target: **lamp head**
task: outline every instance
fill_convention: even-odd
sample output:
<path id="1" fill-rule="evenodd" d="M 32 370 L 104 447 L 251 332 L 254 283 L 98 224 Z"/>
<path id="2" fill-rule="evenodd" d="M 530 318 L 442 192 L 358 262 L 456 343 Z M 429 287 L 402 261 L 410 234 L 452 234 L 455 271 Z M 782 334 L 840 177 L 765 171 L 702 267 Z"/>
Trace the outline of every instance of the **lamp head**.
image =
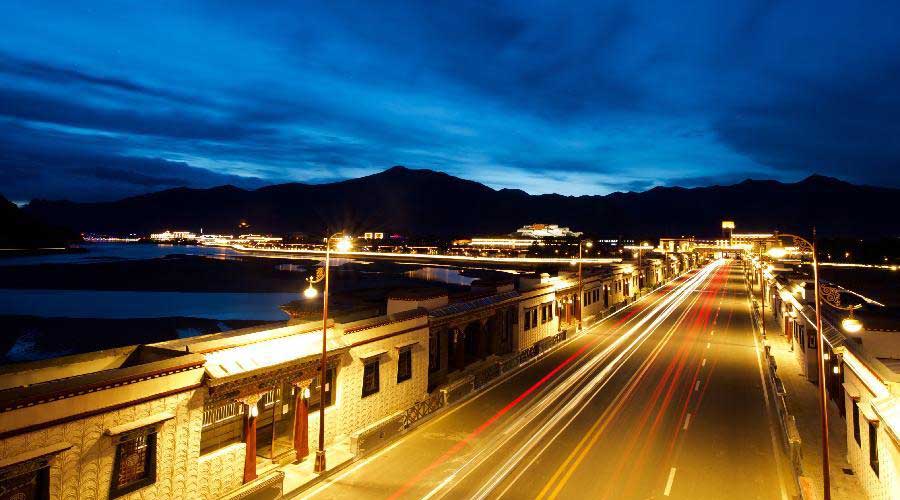
<path id="1" fill-rule="evenodd" d="M 348 252 L 352 247 L 352 242 L 348 236 L 343 236 L 336 242 L 336 249 L 340 252 Z"/>
<path id="2" fill-rule="evenodd" d="M 304 290 L 303 294 L 305 298 L 310 299 L 314 298 L 316 297 L 318 293 L 316 288 L 314 288 L 311 282 L 308 288 Z"/>
<path id="3" fill-rule="evenodd" d="M 773 247 L 766 252 L 771 257 L 778 259 L 785 257 L 787 255 L 787 251 L 785 248 L 777 247 Z"/>
<path id="4" fill-rule="evenodd" d="M 848 317 L 843 319 L 841 325 L 843 330 L 849 333 L 857 333 L 863 329 L 863 324 L 857 319 L 852 317 Z"/>

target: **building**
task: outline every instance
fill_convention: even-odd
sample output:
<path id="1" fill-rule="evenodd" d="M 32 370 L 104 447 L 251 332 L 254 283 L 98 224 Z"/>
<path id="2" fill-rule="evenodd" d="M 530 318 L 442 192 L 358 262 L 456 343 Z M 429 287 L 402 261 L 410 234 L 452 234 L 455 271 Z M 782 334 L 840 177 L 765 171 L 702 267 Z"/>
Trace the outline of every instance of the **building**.
<path id="1" fill-rule="evenodd" d="M 554 238 L 580 237 L 583 233 L 572 231 L 567 227 L 561 227 L 555 224 L 530 224 L 516 230 L 516 233 L 522 237 L 535 239 Z"/>
<path id="2" fill-rule="evenodd" d="M 167 230 L 160 233 L 153 233 L 149 236 L 152 241 L 161 242 L 186 241 L 195 241 L 199 238 L 197 234 L 187 231 L 173 231 Z"/>
<path id="3" fill-rule="evenodd" d="M 863 323 L 859 331 L 849 332 L 840 327 L 847 313 L 822 304 L 823 354 L 825 361 L 825 385 L 830 403 L 836 408 L 846 427 L 846 456 L 869 499 L 900 499 L 900 340 L 900 312 L 863 299 L 865 306 L 854 314 Z M 778 264 L 764 271 L 764 299 L 783 330 L 778 332 L 792 342 L 794 353 L 806 378 L 813 383 L 818 383 L 814 291 L 811 277 L 795 270 L 790 265 Z M 845 290 L 842 295 L 853 293 Z"/>

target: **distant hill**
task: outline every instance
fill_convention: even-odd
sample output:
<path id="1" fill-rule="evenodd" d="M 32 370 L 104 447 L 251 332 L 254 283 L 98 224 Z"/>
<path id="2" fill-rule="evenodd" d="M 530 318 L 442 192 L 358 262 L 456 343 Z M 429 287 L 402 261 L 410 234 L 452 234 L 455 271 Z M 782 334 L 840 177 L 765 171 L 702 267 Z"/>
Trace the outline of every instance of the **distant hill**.
<path id="1" fill-rule="evenodd" d="M 68 230 L 62 230 L 43 223 L 33 216 L 22 211 L 14 204 L 0 195 L 0 248 L 7 249 L 30 249 L 48 247 L 58 247 L 79 239 L 78 235 Z"/>
<path id="2" fill-rule="evenodd" d="M 435 171 L 394 167 L 377 174 L 330 184 L 279 184 L 248 191 L 228 185 L 209 189 L 178 188 L 109 202 L 91 203 L 35 200 L 24 208 L 27 213 L 84 232 L 148 232 L 171 228 L 236 233 L 238 221 L 248 221 L 251 232 L 287 234 L 294 232 L 321 234 L 328 229 L 335 230 L 395 232 L 408 235 L 448 237 L 508 233 L 525 224 L 537 222 L 556 223 L 598 235 L 640 236 L 677 235 L 716 235 L 721 219 L 735 219 L 739 231 L 770 229 L 808 233 L 814 224 L 822 235 L 900 236 L 896 205 L 900 189 L 853 185 L 834 178 L 815 175 L 796 183 L 748 180 L 735 185 L 692 188 L 660 187 L 644 192 L 614 193 L 603 196 L 530 195 L 520 190 L 496 189 Z"/>

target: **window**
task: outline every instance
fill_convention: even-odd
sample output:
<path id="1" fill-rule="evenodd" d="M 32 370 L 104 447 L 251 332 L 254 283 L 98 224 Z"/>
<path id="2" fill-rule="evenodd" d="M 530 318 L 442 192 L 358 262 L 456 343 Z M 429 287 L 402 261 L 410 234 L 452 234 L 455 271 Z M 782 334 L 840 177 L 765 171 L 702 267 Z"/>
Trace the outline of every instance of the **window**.
<path id="1" fill-rule="evenodd" d="M 538 326 L 538 314 L 537 307 L 525 309 L 524 314 L 525 315 L 524 322 L 524 330 L 527 331 Z"/>
<path id="2" fill-rule="evenodd" d="M 363 377 L 362 392 L 362 398 L 379 392 L 380 387 L 379 364 L 379 357 L 376 356 L 365 361 Z"/>
<path id="3" fill-rule="evenodd" d="M 411 347 L 405 347 L 400 350 L 398 359 L 397 382 L 398 383 L 408 380 L 412 378 L 412 351 Z"/>
<path id="4" fill-rule="evenodd" d="M 156 479 L 156 428 L 152 426 L 120 435 L 117 439 L 110 493 L 110 498 L 115 498 L 154 483 Z"/>
<path id="5" fill-rule="evenodd" d="M 548 318 L 547 309 L 546 305 L 541 305 L 540 310 L 541 308 L 541 324 L 545 324 L 547 322 Z"/>
<path id="6" fill-rule="evenodd" d="M 335 368 L 329 366 L 326 370 L 326 381 L 324 391 L 324 397 L 321 395 L 323 394 L 318 375 L 312 379 L 310 386 L 310 397 L 308 401 L 308 408 L 310 412 L 318 409 L 321 401 L 324 401 L 326 408 L 332 406 L 334 402 L 334 392 L 333 388 Z M 318 374 L 318 370 L 315 372 Z"/>
<path id="7" fill-rule="evenodd" d="M 7 499 L 25 499 L 46 500 L 50 499 L 49 490 L 49 457 L 42 457 L 13 464 L 0 470 L 0 498 Z"/>
<path id="8" fill-rule="evenodd" d="M 877 477 L 879 474 L 879 466 L 877 440 L 877 427 L 876 423 L 870 421 L 868 425 L 869 435 L 869 450 L 870 466 Z"/>
<path id="9" fill-rule="evenodd" d="M 852 415 L 853 425 L 853 434 L 857 445 L 861 446 L 860 431 L 859 419 L 860 413 L 858 402 L 855 398 L 852 401 L 853 417 Z"/>

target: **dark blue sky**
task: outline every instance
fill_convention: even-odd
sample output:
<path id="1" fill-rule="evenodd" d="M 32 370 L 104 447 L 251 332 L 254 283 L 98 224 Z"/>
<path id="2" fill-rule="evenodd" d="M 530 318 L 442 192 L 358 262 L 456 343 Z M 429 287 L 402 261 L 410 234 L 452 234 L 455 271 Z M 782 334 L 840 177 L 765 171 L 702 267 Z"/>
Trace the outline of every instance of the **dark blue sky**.
<path id="1" fill-rule="evenodd" d="M 597 194 L 665 185 L 691 186 L 733 182 L 749 177 L 795 181 L 815 171 L 869 184 L 900 186 L 900 6 L 895 2 L 800 2 L 716 0 L 704 2 L 437 2 L 192 2 L 41 2 L 0 1 L 0 193 L 16 201 L 37 197 L 101 200 L 182 185 L 207 186 L 228 183 L 249 187 L 284 181 L 322 182 L 369 174 L 396 164 L 440 170 L 497 187 L 515 187 L 534 193 Z"/>

